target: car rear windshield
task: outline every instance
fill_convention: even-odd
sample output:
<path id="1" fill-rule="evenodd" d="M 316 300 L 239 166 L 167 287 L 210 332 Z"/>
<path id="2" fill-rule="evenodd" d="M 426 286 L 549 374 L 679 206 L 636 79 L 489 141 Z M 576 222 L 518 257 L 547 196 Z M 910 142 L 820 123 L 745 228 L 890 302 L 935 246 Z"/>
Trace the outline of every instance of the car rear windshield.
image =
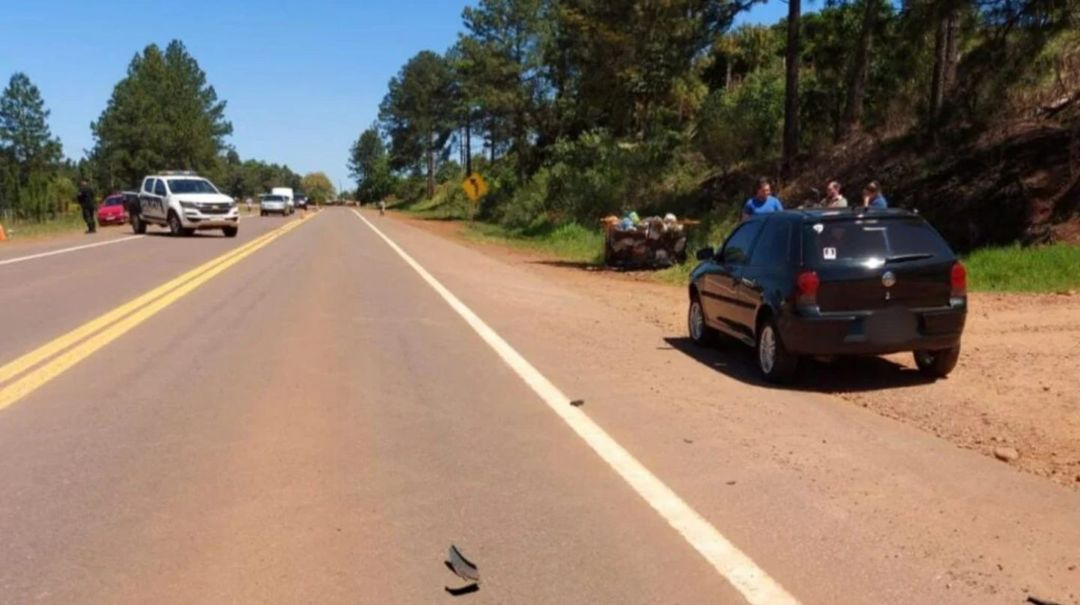
<path id="1" fill-rule="evenodd" d="M 119 206 L 123 204 L 124 198 L 120 196 L 110 197 L 105 199 L 104 206 Z"/>
<path id="2" fill-rule="evenodd" d="M 203 179 L 169 179 L 168 184 L 171 191 L 176 194 L 209 193 L 219 193 L 210 182 Z"/>
<path id="3" fill-rule="evenodd" d="M 283 197 L 274 195 L 263 196 L 262 201 L 265 202 L 279 202 L 283 201 Z"/>
<path id="4" fill-rule="evenodd" d="M 913 218 L 875 219 L 848 221 L 825 221 L 804 225 L 804 256 L 807 266 L 823 266 L 834 263 L 875 261 L 892 262 L 938 258 L 953 258 L 953 253 L 942 237 L 925 220 Z"/>

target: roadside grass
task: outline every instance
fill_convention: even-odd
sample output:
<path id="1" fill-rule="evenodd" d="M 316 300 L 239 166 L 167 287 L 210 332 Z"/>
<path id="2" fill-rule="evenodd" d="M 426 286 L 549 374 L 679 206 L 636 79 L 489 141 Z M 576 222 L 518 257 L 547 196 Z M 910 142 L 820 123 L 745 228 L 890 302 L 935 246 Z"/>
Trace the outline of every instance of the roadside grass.
<path id="1" fill-rule="evenodd" d="M 12 240 L 24 240 L 50 236 L 58 234 L 85 231 L 85 226 L 80 213 L 66 213 L 44 222 L 26 221 L 20 221 L 2 222 L 8 238 Z"/>
<path id="2" fill-rule="evenodd" d="M 1048 293 L 1080 289 L 1080 246 L 1063 244 L 1031 248 L 1012 246 L 977 250 L 963 258 L 967 271 L 970 291 Z M 488 223 L 468 223 L 463 235 L 468 240 L 481 243 L 495 243 L 548 253 L 562 261 L 600 266 L 603 259 L 603 236 L 602 231 L 571 223 L 559 226 L 548 225 L 522 230 L 511 229 Z M 681 286 L 688 283 L 690 273 L 696 265 L 693 255 L 697 248 L 708 243 L 715 245 L 723 240 L 737 222 L 736 218 L 726 216 L 695 228 L 687 247 L 691 257 L 683 264 L 650 272 L 650 277 L 658 282 Z M 467 200 L 457 198 L 452 189 L 437 192 L 435 198 L 410 205 L 402 210 L 418 218 L 437 220 L 467 220 L 469 208 Z"/>
<path id="3" fill-rule="evenodd" d="M 1056 244 L 1048 246 L 1029 248 L 1013 246 L 977 250 L 963 259 L 968 272 L 969 289 L 973 291 L 1050 293 L 1080 289 L 1080 245 Z"/>
<path id="4" fill-rule="evenodd" d="M 576 224 L 568 224 L 556 227 L 549 226 L 526 230 L 512 230 L 499 226 L 486 223 L 471 223 L 463 233 L 467 240 L 482 243 L 496 243 L 545 252 L 568 262 L 599 265 L 603 258 L 603 235 L 597 230 L 591 230 Z"/>

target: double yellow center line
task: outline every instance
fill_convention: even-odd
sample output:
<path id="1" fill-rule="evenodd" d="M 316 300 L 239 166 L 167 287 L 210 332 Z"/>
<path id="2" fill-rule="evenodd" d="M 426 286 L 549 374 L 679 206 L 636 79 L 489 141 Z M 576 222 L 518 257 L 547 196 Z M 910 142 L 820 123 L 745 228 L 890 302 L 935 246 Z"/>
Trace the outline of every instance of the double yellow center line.
<path id="1" fill-rule="evenodd" d="M 214 277 L 298 226 L 301 221 L 293 221 L 250 242 L 197 267 L 172 280 L 145 293 L 0 367 L 0 410 L 10 406 L 142 323 Z"/>

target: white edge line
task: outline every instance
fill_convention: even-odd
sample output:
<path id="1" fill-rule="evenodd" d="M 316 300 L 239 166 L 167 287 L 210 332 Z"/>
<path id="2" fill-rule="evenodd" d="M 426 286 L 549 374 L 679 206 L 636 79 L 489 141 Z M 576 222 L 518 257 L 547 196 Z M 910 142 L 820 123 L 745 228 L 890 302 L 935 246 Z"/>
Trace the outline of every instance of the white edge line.
<path id="1" fill-rule="evenodd" d="M 26 256 L 3 260 L 0 260 L 0 265 L 4 265 L 13 264 L 76 251 L 125 242 L 143 238 L 146 235 L 132 235 L 121 238 L 88 244 Z"/>
<path id="2" fill-rule="evenodd" d="M 567 397 L 508 343 L 400 247 L 353 208 L 354 213 L 382 239 L 434 289 L 538 396 L 623 479 L 653 508 L 752 605 L 800 605 L 797 600 L 642 464 L 581 410 L 570 405 Z"/>

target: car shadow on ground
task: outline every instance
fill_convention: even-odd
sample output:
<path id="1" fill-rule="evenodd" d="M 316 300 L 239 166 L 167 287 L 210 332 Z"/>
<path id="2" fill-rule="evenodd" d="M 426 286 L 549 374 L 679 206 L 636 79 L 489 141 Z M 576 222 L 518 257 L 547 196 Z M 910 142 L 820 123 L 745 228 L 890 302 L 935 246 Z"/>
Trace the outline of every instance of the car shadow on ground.
<path id="1" fill-rule="evenodd" d="M 218 231 L 211 230 L 207 232 L 196 232 L 190 235 L 184 236 L 173 236 L 169 231 L 155 231 L 147 230 L 144 235 L 151 237 L 158 237 L 174 239 L 208 238 L 225 238 L 224 234 L 217 230 Z"/>
<path id="2" fill-rule="evenodd" d="M 536 260 L 529 263 L 539 265 L 561 268 L 573 269 L 592 272 L 606 270 L 606 268 L 599 264 L 593 262 L 583 261 L 549 260 Z"/>
<path id="3" fill-rule="evenodd" d="M 808 392 L 839 393 L 864 392 L 928 384 L 932 382 L 917 371 L 881 357 L 865 356 L 849 356 L 827 362 L 810 359 L 802 359 L 795 381 L 783 388 Z M 666 337 L 665 341 L 674 349 L 713 369 L 746 384 L 775 387 L 762 379 L 756 367 L 753 350 L 736 341 L 721 337 L 717 345 L 707 348 L 697 346 L 687 337 Z"/>

